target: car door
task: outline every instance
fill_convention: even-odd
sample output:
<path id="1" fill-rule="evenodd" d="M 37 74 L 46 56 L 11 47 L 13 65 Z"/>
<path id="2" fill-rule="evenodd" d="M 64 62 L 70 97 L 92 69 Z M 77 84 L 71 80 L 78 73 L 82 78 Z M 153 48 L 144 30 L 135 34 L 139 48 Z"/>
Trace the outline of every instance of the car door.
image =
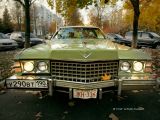
<path id="1" fill-rule="evenodd" d="M 138 32 L 138 43 L 137 41 L 138 46 L 145 47 L 151 47 L 153 43 L 153 39 L 151 38 L 147 32 Z"/>

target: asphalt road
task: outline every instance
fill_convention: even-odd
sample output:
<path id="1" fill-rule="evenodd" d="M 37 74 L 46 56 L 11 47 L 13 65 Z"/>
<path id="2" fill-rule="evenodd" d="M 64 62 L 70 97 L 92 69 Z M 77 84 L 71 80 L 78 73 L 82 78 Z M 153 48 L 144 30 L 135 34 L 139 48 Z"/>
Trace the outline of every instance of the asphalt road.
<path id="1" fill-rule="evenodd" d="M 91 99 L 87 100 L 75 99 L 71 101 L 68 100 L 68 95 L 63 93 L 55 93 L 53 97 L 51 97 L 47 96 L 41 99 L 40 99 L 39 95 L 38 95 L 34 93 L 21 91 L 11 90 L 7 90 L 6 93 L 0 94 L 0 120 L 118 120 L 116 119 L 112 119 L 108 117 L 110 116 L 114 118 L 119 118 L 119 120 L 160 120 L 160 91 L 158 92 L 150 90 L 151 91 L 132 91 L 123 93 L 123 97 L 119 98 L 117 101 L 117 97 L 111 92 L 104 94 L 102 100 Z"/>

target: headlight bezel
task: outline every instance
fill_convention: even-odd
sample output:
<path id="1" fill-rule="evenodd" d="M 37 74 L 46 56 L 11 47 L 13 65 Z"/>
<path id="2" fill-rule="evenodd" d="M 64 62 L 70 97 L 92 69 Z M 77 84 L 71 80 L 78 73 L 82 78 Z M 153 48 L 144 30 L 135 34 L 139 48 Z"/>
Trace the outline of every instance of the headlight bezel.
<path id="1" fill-rule="evenodd" d="M 136 73 L 148 73 L 152 71 L 152 70 L 147 71 L 146 68 L 148 68 L 152 69 L 152 66 L 151 68 L 152 65 L 149 65 L 148 67 L 148 63 L 152 62 L 149 60 L 121 60 L 119 66 L 120 73 L 131 73 L 129 74 Z M 127 62 L 131 65 L 129 70 L 125 70 L 121 69 L 123 63 L 124 63 Z M 135 69 L 135 65 L 137 64 L 141 64 L 139 63 L 143 64 L 140 66 L 142 66 L 140 70 L 140 67 L 137 71 L 137 69 Z"/>
<path id="2" fill-rule="evenodd" d="M 37 64 L 37 73 L 45 73 L 50 71 L 48 70 L 49 68 L 49 62 L 47 61 L 38 61 Z M 46 69 L 44 70 L 40 70 L 39 67 L 40 62 L 41 63 L 45 63 L 46 65 Z"/>
<path id="3" fill-rule="evenodd" d="M 131 63 L 128 61 L 122 61 L 120 64 L 120 69 L 121 71 L 130 72 L 131 67 Z M 128 64 L 128 68 L 125 68 L 127 69 L 121 68 L 125 66 L 125 67 L 127 66 L 123 64 Z"/>
<path id="4" fill-rule="evenodd" d="M 34 63 L 35 65 L 34 61 L 28 60 L 29 61 L 25 61 L 21 62 L 22 70 L 23 73 L 33 73 L 35 68 Z M 31 66 L 30 67 L 34 67 L 32 68 L 33 69 L 29 68 L 29 65 L 29 64 L 33 66 Z M 30 69 L 32 70 L 26 70 L 26 69 L 27 66 L 28 68 L 27 69 Z M 28 66 L 27 65 L 28 63 Z"/>
<path id="5" fill-rule="evenodd" d="M 140 61 L 133 61 L 133 71 L 138 72 L 143 72 L 145 67 L 144 64 L 144 62 Z"/>
<path id="6" fill-rule="evenodd" d="M 41 74 L 46 73 L 50 73 L 50 67 L 49 60 L 23 60 L 21 61 L 20 61 L 23 75 L 24 74 L 36 74 L 43 73 Z M 33 64 L 34 67 L 35 68 L 29 71 L 25 70 L 24 66 L 25 67 L 24 65 L 28 63 L 29 63 L 29 62 Z M 39 63 L 43 63 L 42 62 L 46 63 L 47 67 L 47 69 L 43 70 L 39 70 L 38 65 Z"/>

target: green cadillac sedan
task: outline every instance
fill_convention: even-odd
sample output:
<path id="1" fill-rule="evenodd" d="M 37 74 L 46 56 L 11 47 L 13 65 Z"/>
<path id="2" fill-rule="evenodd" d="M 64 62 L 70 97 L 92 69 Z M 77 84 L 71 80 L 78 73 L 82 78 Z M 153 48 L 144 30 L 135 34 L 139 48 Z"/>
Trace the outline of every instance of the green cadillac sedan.
<path id="1" fill-rule="evenodd" d="M 49 95 L 53 95 L 55 91 L 63 92 L 68 93 L 69 99 L 76 98 L 86 99 L 93 98 L 97 98 L 102 99 L 102 95 L 109 90 L 117 91 L 117 94 L 120 95 L 123 90 L 144 89 L 148 89 L 152 88 L 158 84 L 156 80 L 153 76 L 152 69 L 152 64 L 151 57 L 146 53 L 140 50 L 135 49 L 122 45 L 117 44 L 105 38 L 104 33 L 100 29 L 96 27 L 76 26 L 69 26 L 65 27 L 61 27 L 52 37 L 51 40 L 43 44 L 37 45 L 22 51 L 15 56 L 15 62 L 14 66 L 15 74 L 12 76 L 6 79 L 6 85 L 8 89 L 21 89 L 28 90 L 47 91 Z"/>

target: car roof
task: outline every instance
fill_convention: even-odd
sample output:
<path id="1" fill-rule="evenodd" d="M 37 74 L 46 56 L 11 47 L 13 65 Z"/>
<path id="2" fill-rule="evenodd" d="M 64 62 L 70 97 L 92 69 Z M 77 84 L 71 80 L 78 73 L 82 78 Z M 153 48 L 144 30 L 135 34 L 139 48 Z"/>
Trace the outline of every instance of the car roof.
<path id="1" fill-rule="evenodd" d="M 136 31 L 139 32 L 145 32 L 147 31 L 138 30 L 140 31 Z M 133 32 L 134 31 L 129 31 L 125 33 Z"/>
<path id="2" fill-rule="evenodd" d="M 91 26 L 64 26 L 62 27 L 59 28 L 97 28 L 99 27 Z"/>

